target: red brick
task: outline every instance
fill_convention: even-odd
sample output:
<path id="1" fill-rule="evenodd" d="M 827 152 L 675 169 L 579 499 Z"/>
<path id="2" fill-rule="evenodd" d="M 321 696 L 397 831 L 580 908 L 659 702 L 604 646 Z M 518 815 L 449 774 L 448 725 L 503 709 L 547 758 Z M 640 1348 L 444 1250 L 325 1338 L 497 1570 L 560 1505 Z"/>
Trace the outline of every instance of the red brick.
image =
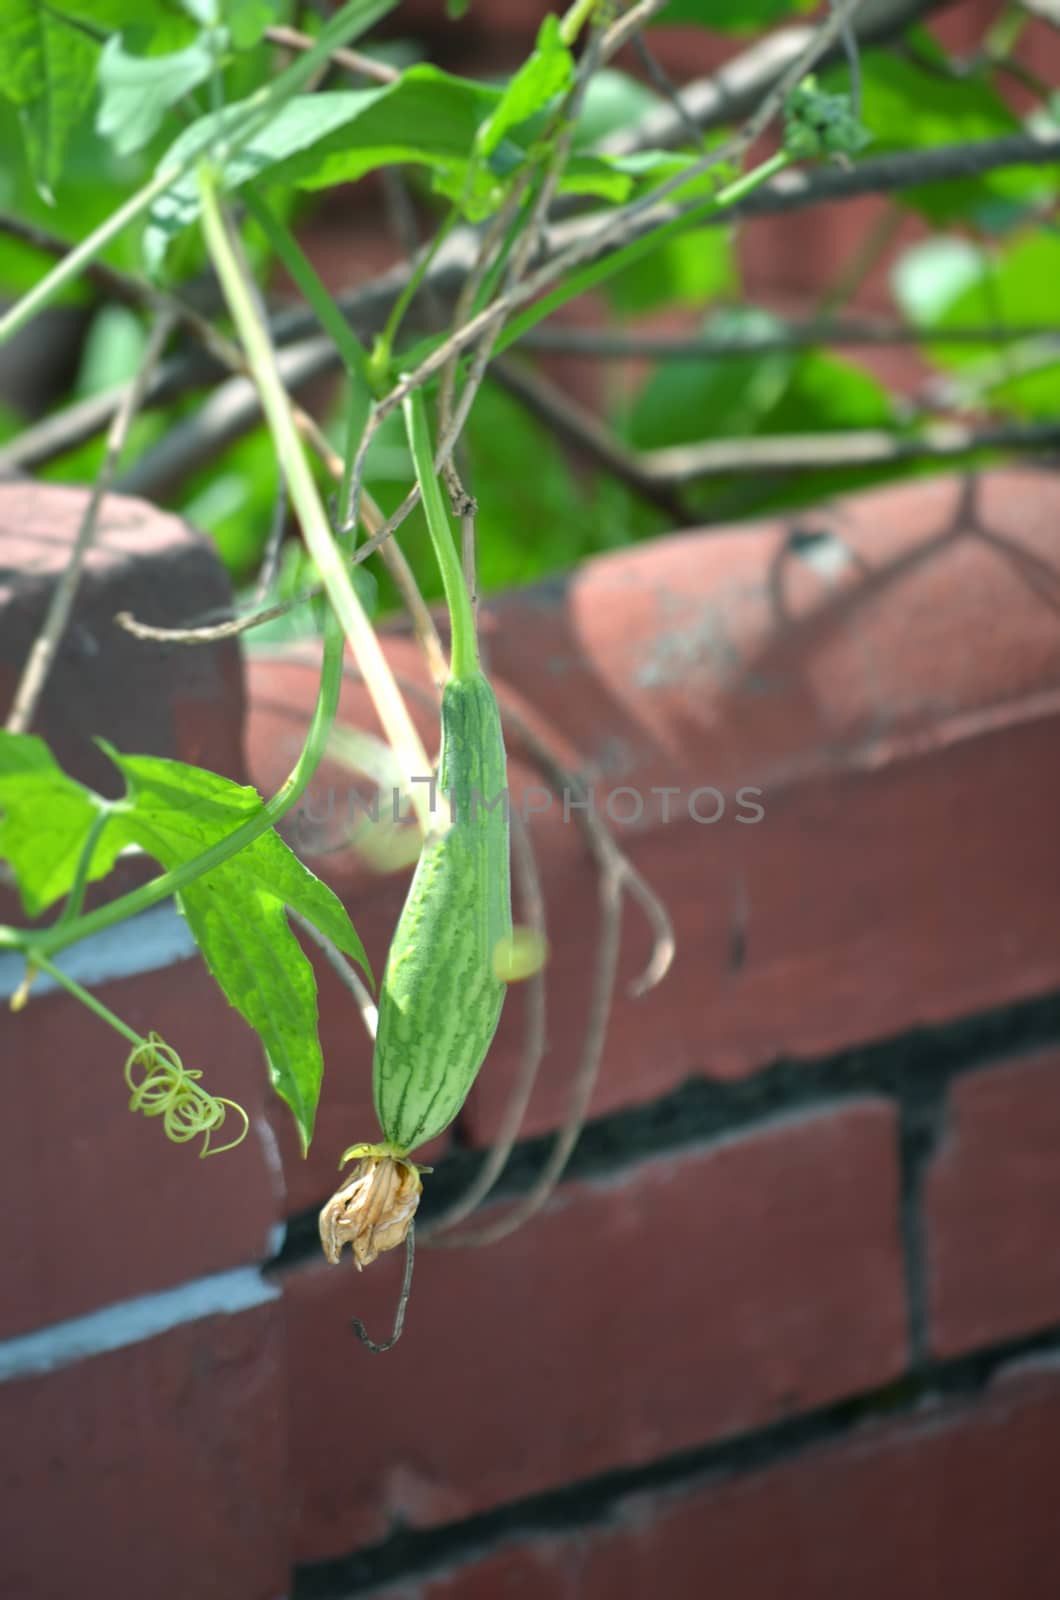
<path id="1" fill-rule="evenodd" d="M 940 1355 L 954 1355 L 991 1342 L 1030 1333 L 1060 1320 L 1060 1258 L 1056 1246 L 1060 1214 L 1060 1054 L 1054 1051 L 1035 1059 L 965 1076 L 951 1087 L 944 1138 L 925 1178 L 924 1209 L 932 1348 Z"/>
<path id="2" fill-rule="evenodd" d="M 847 1442 L 818 1448 L 754 1476 L 704 1484 L 697 1490 L 637 1496 L 620 1505 L 606 1523 L 564 1536 L 543 1536 L 503 1546 L 476 1564 L 382 1591 L 380 1600 L 605 1600 L 619 1594 L 661 1593 L 681 1597 L 713 1592 L 732 1600 L 829 1600 L 845 1595 L 867 1600 L 964 1600 L 1054 1600 L 1060 1589 L 1060 1530 L 1056 1520 L 1055 1484 L 1060 1465 L 1060 1381 L 1055 1366 L 1015 1374 L 973 1402 L 932 1407 L 921 1419 L 867 1426 Z"/>
<path id="3" fill-rule="evenodd" d="M 71 616 L 30 729 L 45 738 L 59 762 L 76 778 L 112 796 L 122 792 L 119 774 L 94 741 L 103 736 L 123 751 L 177 758 L 242 780 L 243 681 L 239 648 L 234 641 L 194 649 L 137 640 L 114 623 L 115 614 L 124 610 L 160 626 L 180 626 L 199 614 L 231 604 L 231 586 L 211 543 L 181 520 L 135 498 L 114 494 L 104 498 Z M 58 579 L 67 567 L 89 495 L 89 489 L 18 481 L 0 484 L 0 707 L 6 715 Z M 88 888 L 88 908 L 121 894 L 154 874 L 155 864 L 142 857 L 120 860 L 105 881 Z M 15 891 L 0 886 L 0 921 L 21 924 L 26 920 Z"/>
<path id="4" fill-rule="evenodd" d="M 100 734 L 125 751 L 164 755 L 197 762 L 237 778 L 241 777 L 242 680 L 235 642 L 190 649 L 135 639 L 113 622 L 121 609 L 157 625 L 176 626 L 231 601 L 230 584 L 211 543 L 180 519 L 138 499 L 115 494 L 105 497 L 85 564 L 73 614 L 42 697 L 34 726 L 81 781 L 104 784 L 112 794 L 121 789 L 112 765 L 91 742 Z M 16 482 L 0 484 L 0 614 L 3 624 L 0 658 L 0 703 L 7 705 L 58 578 L 66 567 L 90 493 L 86 488 Z"/>
<path id="5" fill-rule="evenodd" d="M 405 1334 L 381 1368 L 355 1343 L 348 1317 L 361 1315 L 377 1338 L 392 1320 L 401 1262 L 391 1258 L 361 1276 L 320 1264 L 284 1279 L 290 1345 L 292 1474 L 302 1496 L 296 1549 L 301 1559 L 320 1559 L 382 1537 L 394 1518 L 418 1527 L 445 1522 L 582 1478 L 745 1431 L 887 1381 L 903 1369 L 906 1353 L 893 1110 L 882 1102 L 864 1101 L 832 1113 L 785 1120 L 750 1136 L 646 1162 L 606 1181 L 566 1185 L 539 1219 L 489 1250 L 420 1252 Z"/>
<path id="6" fill-rule="evenodd" d="M 740 1079 L 781 1057 L 807 1059 L 1049 991 L 1060 982 L 1060 902 L 1054 888 L 1060 864 L 1051 781 L 1058 731 L 1055 722 L 1029 723 L 873 770 L 838 771 L 789 786 L 764 784 L 765 820 L 755 827 L 671 825 L 634 840 L 631 858 L 667 905 L 676 930 L 677 954 L 670 976 L 646 998 L 633 999 L 623 981 L 617 993 L 592 1114 L 648 1101 L 693 1076 Z M 595 877 L 570 829 L 565 839 L 545 843 L 544 886 L 550 913 L 549 1048 L 523 1131 L 542 1132 L 561 1121 L 586 1022 L 587 954 L 598 936 Z M 519 1045 L 516 1004 L 468 1103 L 464 1132 L 478 1143 L 492 1139 L 515 1074 Z M 647 934 L 633 907 L 626 913 L 623 976 L 630 979 L 647 959 Z M 742 966 L 732 968 L 733 939 L 739 931 L 744 947 Z"/>
<path id="7" fill-rule="evenodd" d="M 281 1398 L 282 1344 L 275 1305 L 189 1323 L 151 1339 L 44 1374 L 0 1384 L 0 1430 L 8 1444 L 1 1472 L 4 1536 L 0 1544 L 0 1592 L 16 1600 L 110 1600 L 141 1595 L 164 1600 L 277 1600 L 288 1588 L 286 1463 Z"/>
<path id="8" fill-rule="evenodd" d="M 285 1210 L 264 1108 L 271 1097 L 261 1045 L 196 958 L 133 978 L 93 986 L 101 1000 L 143 1034 L 154 1028 L 181 1053 L 186 1066 L 204 1069 L 203 1085 L 244 1105 L 254 1124 L 240 1147 L 200 1161 L 197 1144 L 174 1145 L 165 1138 L 160 1121 L 130 1114 L 123 1072 L 127 1045 L 74 1000 L 55 992 L 32 1000 L 23 1012 L 5 1019 L 5 1124 L 10 1131 L 0 1169 L 0 1210 L 8 1220 L 0 1338 L 260 1258 L 268 1254 L 270 1229 Z"/>
<path id="9" fill-rule="evenodd" d="M 680 823 L 655 816 L 615 831 L 671 910 L 679 937 L 675 970 L 654 994 L 638 1002 L 619 992 L 593 1113 L 649 1100 L 694 1074 L 744 1077 L 781 1055 L 807 1057 L 1047 991 L 1060 983 L 1060 902 L 1052 891 L 1060 852 L 1051 797 L 1060 695 L 1060 651 L 1053 612 L 1025 575 L 1047 573 L 1059 491 L 1047 475 L 1005 470 L 982 481 L 982 519 L 1008 537 L 1019 560 L 983 540 L 951 533 L 958 485 L 951 478 L 859 496 L 805 524 L 831 530 L 856 558 L 831 576 L 785 549 L 786 525 L 771 523 L 678 536 L 587 563 L 564 581 L 497 598 L 484 609 L 484 636 L 500 693 L 522 707 L 570 762 L 595 768 L 599 805 L 616 786 L 678 786 Z M 578 833 L 557 803 L 534 823 L 550 920 L 549 1051 L 525 1130 L 543 1131 L 559 1121 L 585 1024 L 586 954 L 596 936 L 595 881 Z M 248 756 L 260 787 L 278 784 L 309 717 L 316 676 L 304 667 L 253 664 Z M 341 892 L 379 967 L 402 900 L 405 880 L 379 880 L 344 853 L 309 858 Z M 491 1139 L 519 1056 L 519 997 L 514 996 L 466 1112 L 469 1137 Z M 370 1116 L 366 1063 L 345 1085 L 331 1140 Z M 687 794 L 705 783 L 730 796 L 729 813 L 714 827 L 687 818 Z M 632 976 L 647 956 L 645 928 L 634 908 L 627 915 L 623 976 Z M 762 788 L 765 819 L 754 827 L 736 823 L 731 798 L 743 784 Z M 350 688 L 342 719 L 374 728 L 361 691 Z M 536 780 L 513 738 L 512 787 Z M 389 643 L 395 665 L 410 671 L 415 650 L 404 636 Z M 742 906 L 745 959 L 735 971 L 731 953 Z"/>
<path id="10" fill-rule="evenodd" d="M 695 1072 L 741 1077 L 780 1055 L 809 1055 L 1050 989 L 1060 980 L 1060 904 L 1051 889 L 1060 851 L 1049 800 L 1060 698 L 1060 651 L 1053 613 L 1009 558 L 978 540 L 939 535 L 953 519 L 956 485 L 947 480 L 860 496 L 807 525 L 832 529 L 857 559 L 830 579 L 784 551 L 784 530 L 774 524 L 674 538 L 584 565 L 550 602 L 533 591 L 500 599 L 491 607 L 488 639 L 497 680 L 529 696 L 543 725 L 604 770 L 601 799 L 612 785 L 713 785 L 731 796 L 744 784 L 762 788 L 766 817 L 759 825 L 675 823 L 616 830 L 670 908 L 679 934 L 676 969 L 649 999 L 616 1005 L 595 1112 L 646 1099 Z M 573 828 L 554 827 L 540 844 L 551 913 L 550 1055 L 526 1127 L 537 1131 L 558 1121 L 584 1026 L 585 955 L 595 929 L 591 881 Z M 1026 563 L 1047 562 L 1055 489 L 1037 474 L 1001 473 L 984 484 L 981 509 L 987 525 L 1010 532 Z M 469 1127 L 475 1138 L 491 1138 L 512 1069 L 503 1041 L 472 1097 Z M 627 918 L 627 972 L 644 960 L 646 939 L 635 910 Z M 742 904 L 747 959 L 733 972 L 729 951 Z"/>

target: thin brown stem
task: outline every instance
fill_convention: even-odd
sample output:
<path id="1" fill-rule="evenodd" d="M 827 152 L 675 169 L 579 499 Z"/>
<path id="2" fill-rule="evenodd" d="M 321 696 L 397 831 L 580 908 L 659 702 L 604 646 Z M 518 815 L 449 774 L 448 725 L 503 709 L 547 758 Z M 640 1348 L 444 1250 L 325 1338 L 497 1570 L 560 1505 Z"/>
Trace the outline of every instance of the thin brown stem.
<path id="1" fill-rule="evenodd" d="M 496 1242 L 517 1230 L 544 1206 L 557 1185 L 584 1126 L 601 1063 L 617 973 L 621 938 L 622 892 L 618 874 L 611 866 L 601 864 L 599 883 L 600 932 L 596 949 L 589 1012 L 581 1056 L 571 1083 L 565 1119 L 542 1170 L 529 1192 L 509 1211 L 491 1222 L 440 1242 L 452 1247 L 476 1247 Z"/>
<path id="2" fill-rule="evenodd" d="M 704 226 L 790 211 L 1014 167 L 1055 163 L 1060 155 L 1060 132 L 1042 129 L 993 139 L 903 152 L 858 162 L 850 169 L 826 168 L 785 172 L 721 213 L 703 218 Z M 594 220 L 564 223 L 551 230 L 552 249 L 547 264 L 518 288 L 509 302 L 494 304 L 460 327 L 451 345 L 443 346 L 383 402 L 387 415 L 411 389 L 430 379 L 453 354 L 474 343 L 485 329 L 537 295 L 570 268 L 642 235 L 654 224 L 680 214 L 675 207 L 663 206 L 660 218 L 632 217 L 622 238 L 605 238 Z M 234 382 L 217 415 L 207 408 L 181 424 L 136 474 L 136 492 L 151 494 L 212 458 L 224 445 L 251 429 L 261 412 L 251 384 Z M 76 447 L 105 428 L 128 390 L 122 385 L 104 396 L 93 396 L 35 424 L 0 449 L 0 473 L 31 470 Z M 279 313 L 273 323 L 281 347 L 280 357 L 302 385 L 342 365 L 333 342 L 311 336 L 312 312 L 295 309 Z M 402 287 L 397 273 L 387 281 L 337 297 L 344 315 L 366 327 L 377 325 Z M 201 381 L 204 363 L 199 353 L 168 365 L 148 394 L 148 404 L 159 404 Z M 452 294 L 466 274 L 466 239 L 453 235 L 450 250 L 424 282 Z M 394 528 L 417 501 L 413 495 L 391 521 Z M 449 456 L 439 447 L 438 471 Z M 537 330 L 524 336 L 529 340 L 543 337 Z"/>
<path id="3" fill-rule="evenodd" d="M 392 1348 L 401 1337 L 412 1284 L 415 1248 L 415 1225 L 410 1223 L 405 1241 L 405 1269 L 392 1332 L 388 1339 L 380 1343 L 373 1341 L 369 1336 L 362 1320 L 358 1318 L 351 1318 L 351 1325 L 360 1342 L 374 1353 L 382 1353 Z"/>
<path id="4" fill-rule="evenodd" d="M 671 79 L 648 46 L 641 34 L 637 32 L 632 40 L 633 48 L 641 65 L 652 84 L 669 103 L 682 127 L 689 142 L 700 149 L 705 149 L 704 133 L 687 112 L 680 95 Z"/>
<path id="5" fill-rule="evenodd" d="M 637 998 L 658 984 L 670 969 L 676 948 L 672 925 L 665 907 L 620 847 L 590 804 L 574 808 L 588 848 L 598 864 L 617 876 L 622 888 L 630 893 L 646 917 L 653 935 L 652 951 L 646 967 L 630 986 L 630 993 Z M 501 701 L 502 720 L 530 754 L 534 762 L 556 792 L 577 795 L 582 801 L 587 798 L 585 787 L 577 775 L 566 768 L 548 744 L 513 706 Z"/>
<path id="6" fill-rule="evenodd" d="M 926 325 L 903 325 L 879 319 L 855 318 L 821 320 L 817 318 L 777 328 L 776 333 L 693 337 L 631 333 L 615 330 L 543 325 L 528 332 L 520 342 L 520 348 L 609 360 L 643 359 L 700 361 L 808 349 L 819 345 L 883 347 L 925 343 L 984 346 L 1057 336 L 1056 327 L 1042 324 L 934 328 Z"/>
<path id="7" fill-rule="evenodd" d="M 687 525 L 694 518 L 681 497 L 640 470 L 636 453 L 624 447 L 597 417 L 538 371 L 506 356 L 494 360 L 490 377 L 568 445 L 585 454 L 646 501 L 664 513 L 675 526 Z"/>
<path id="8" fill-rule="evenodd" d="M 723 146 L 641 198 L 624 206 L 606 222 L 549 260 L 535 273 L 510 280 L 493 302 L 454 331 L 447 340 L 376 403 L 357 452 L 352 477 L 357 493 L 362 479 L 368 448 L 379 426 L 416 389 L 421 387 L 464 351 L 476 348 L 468 378 L 450 425 L 437 446 L 435 470 L 444 471 L 463 429 L 476 389 L 503 324 L 512 311 L 529 302 L 558 279 L 603 252 L 621 247 L 667 213 L 666 200 L 697 176 L 742 157 L 777 114 L 790 90 L 800 81 L 834 40 L 863 0 L 839 0 L 826 21 L 820 25 L 804 52 L 786 71 L 737 135 Z M 537 231 L 529 225 L 519 241 L 520 269 L 526 264 L 525 241 Z"/>
<path id="9" fill-rule="evenodd" d="M 448 675 L 448 663 L 438 630 L 408 561 L 396 540 L 388 539 L 378 546 L 379 553 L 389 571 L 412 623 L 417 641 L 426 660 L 434 683 L 440 690 Z M 371 525 L 367 514 L 370 504 L 378 520 L 374 522 L 377 530 L 382 524 L 381 512 L 369 496 L 365 495 L 362 508 L 367 526 Z"/>
<path id="10" fill-rule="evenodd" d="M 31 724 L 52 668 L 73 607 L 88 552 L 94 537 L 102 500 L 110 488 L 148 380 L 174 325 L 168 313 L 162 313 L 155 321 L 138 370 L 119 411 L 115 415 L 107 436 L 105 456 L 92 488 L 66 567 L 58 581 L 39 633 L 25 663 L 5 726 L 8 732 L 24 733 Z"/>
<path id="11" fill-rule="evenodd" d="M 156 299 L 147 285 L 135 278 L 97 259 L 85 268 L 85 278 L 108 298 L 138 309 L 153 305 Z M 26 244 L 32 248 L 58 259 L 66 255 L 73 247 L 70 242 L 37 224 L 9 213 L 0 213 L 0 234 Z"/>
<path id="12" fill-rule="evenodd" d="M 675 147 L 685 143 L 688 118 L 703 132 L 732 123 L 747 115 L 776 83 L 789 64 L 801 56 L 814 33 L 813 23 L 806 23 L 782 29 L 756 41 L 707 77 L 691 82 L 680 91 L 681 112 L 667 105 L 652 112 L 636 125 L 609 137 L 600 148 L 613 155 L 629 155 L 643 150 Z M 859 48 L 894 38 L 921 16 L 946 8 L 954 0 L 878 0 L 849 22 Z M 822 64 L 838 59 L 844 52 L 842 31 L 822 56 Z"/>
<path id="13" fill-rule="evenodd" d="M 352 995 L 369 1036 L 374 1040 L 378 1021 L 378 1010 L 368 989 L 350 961 L 327 935 L 307 918 L 289 907 L 288 914 L 318 946 L 346 989 Z"/>
<path id="14" fill-rule="evenodd" d="M 401 76 L 397 69 L 348 47 L 341 47 L 332 51 L 328 59 L 331 64 L 357 76 L 364 77 L 385 85 L 396 81 Z M 282 48 L 299 52 L 304 52 L 312 48 L 315 42 L 311 37 L 292 27 L 277 25 L 266 28 L 265 36 L 268 41 Z"/>
<path id="15" fill-rule="evenodd" d="M 937 461 L 957 459 L 985 450 L 1047 452 L 1060 448 L 1060 422 L 989 424 L 977 427 L 954 421 L 938 421 L 924 425 L 916 434 L 902 435 L 883 429 L 846 430 L 829 433 L 762 436 L 730 441 L 718 440 L 644 452 L 639 457 L 640 466 L 658 483 L 681 484 L 732 473 L 746 472 L 763 473 L 859 466 L 882 466 L 912 460 Z"/>

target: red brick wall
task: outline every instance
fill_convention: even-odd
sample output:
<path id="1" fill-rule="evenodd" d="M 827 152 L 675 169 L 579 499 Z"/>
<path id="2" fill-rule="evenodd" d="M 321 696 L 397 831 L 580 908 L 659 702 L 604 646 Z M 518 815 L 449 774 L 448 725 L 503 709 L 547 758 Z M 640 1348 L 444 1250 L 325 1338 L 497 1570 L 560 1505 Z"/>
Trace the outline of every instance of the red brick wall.
<path id="1" fill-rule="evenodd" d="M 628 910 L 619 987 L 589 1121 L 565 1180 L 541 1217 L 490 1249 L 420 1252 L 405 1337 L 385 1358 L 359 1348 L 348 1318 L 389 1327 L 401 1264 L 386 1257 L 363 1276 L 321 1262 L 315 1219 L 345 1144 L 372 1133 L 369 1044 L 338 981 L 318 967 L 327 1078 L 312 1155 L 301 1160 L 287 1114 L 268 1094 L 258 1044 L 200 969 L 177 915 L 165 909 L 71 956 L 70 967 L 138 1029 L 158 1028 L 252 1114 L 252 1139 L 205 1164 L 127 1113 L 119 1046 L 81 1009 L 40 981 L 25 1013 L 0 1013 L 5 1120 L 0 1200 L 7 1223 L 0 1319 L 0 1595 L 5 1600 L 273 1600 L 375 1595 L 391 1600 L 581 1599 L 655 1591 L 738 1600 L 1055 1600 L 1060 1591 L 1060 1248 L 1060 852 L 1056 827 L 1060 700 L 1056 476 L 1009 470 L 983 482 L 976 528 L 954 518 L 958 486 L 949 478 L 853 500 L 804 524 L 827 537 L 793 544 L 786 523 L 686 535 L 592 563 L 563 582 L 493 601 L 483 623 L 497 685 L 593 783 L 600 806 L 620 786 L 649 797 L 641 823 L 615 831 L 674 916 L 679 953 L 667 982 L 639 1001 L 626 988 L 647 955 L 647 931 Z M 85 732 L 207 764 L 274 790 L 300 744 L 316 681 L 312 663 L 133 647 L 107 625 L 123 607 L 172 623 L 224 603 L 225 585 L 203 542 L 147 509 L 112 500 L 105 557 L 90 576 L 39 725 L 88 781 L 97 774 Z M 597 917 L 594 870 L 556 805 L 533 823 L 550 916 L 549 1053 L 494 1216 L 528 1189 L 563 1116 L 585 1023 Z M 0 590 L 0 685 L 6 699 L 80 514 L 76 494 L 0 488 L 2 567 L 37 577 Z M 806 215 L 798 255 L 767 219 L 740 235 L 750 295 L 803 310 L 856 249 L 884 204 L 868 201 Z M 524 996 L 513 994 L 491 1060 L 455 1130 L 436 1143 L 424 1215 L 462 1192 L 496 1131 L 519 1060 Z M 451 30 L 435 2 L 403 7 L 443 65 L 504 72 L 522 55 L 545 5 L 472 6 L 480 32 Z M 368 184 L 318 218 L 306 242 L 329 283 L 348 286 L 393 259 L 379 194 Z M 406 880 L 372 877 L 348 852 L 307 857 L 344 897 L 379 969 Z M 309 846 L 347 773 L 322 771 L 290 836 Z M 681 78 L 715 64 L 698 33 L 661 41 L 659 56 Z M 940 26 L 967 46 L 997 8 L 951 5 Z M 688 815 L 687 794 L 709 784 L 729 796 L 729 814 L 710 827 Z M 856 308 L 885 310 L 891 250 L 861 289 Z M 730 802 L 742 784 L 762 789 L 763 822 L 741 827 Z M 917 360 L 869 351 L 891 382 L 918 382 Z M 599 375 L 556 361 L 553 371 L 591 401 Z M 362 692 L 347 684 L 342 719 L 373 726 Z M 526 751 L 512 743 L 513 791 L 538 781 Z M 394 635 L 391 659 L 423 680 L 413 644 Z M 1042 74 L 1051 36 L 1035 24 L 1025 44 Z M 0 958 L 0 995 L 19 976 Z"/>
<path id="2" fill-rule="evenodd" d="M 372 1134 L 369 1045 L 344 991 L 319 972 L 328 1076 L 312 1155 L 300 1160 L 285 1111 L 269 1098 L 257 1043 L 213 989 L 169 911 L 79 953 L 79 973 L 138 1028 L 158 1027 L 253 1114 L 253 1136 L 239 1151 L 202 1164 L 126 1113 L 120 1056 L 106 1030 L 46 988 L 3 1028 L 8 1144 L 0 1170 L 8 1237 L 0 1335 L 0 1594 L 21 1600 L 382 1595 L 391 1600 L 715 1592 L 729 1599 L 1053 1600 L 1060 1591 L 1060 1537 L 1053 1488 L 1060 1463 L 1060 853 L 1055 822 L 1060 696 L 1055 476 L 1008 469 L 981 483 L 976 528 L 959 517 L 952 478 L 875 493 L 814 516 L 811 542 L 780 523 L 686 535 L 593 562 L 564 580 L 488 605 L 483 628 L 496 681 L 568 759 L 591 767 L 599 806 L 618 788 L 679 790 L 667 822 L 658 796 L 619 838 L 671 909 L 679 940 L 674 972 L 645 1000 L 625 992 L 648 947 L 635 910 L 627 912 L 621 985 L 588 1124 L 567 1176 L 541 1216 L 503 1242 L 481 1250 L 421 1250 L 406 1331 L 393 1353 L 375 1358 L 354 1341 L 351 1314 L 378 1335 L 391 1321 L 401 1262 L 386 1257 L 362 1275 L 322 1263 L 314 1223 L 344 1144 Z M 594 879 L 578 832 L 555 806 L 535 821 L 552 940 L 547 1059 L 495 1216 L 529 1187 L 562 1115 L 584 1025 L 596 919 Z M 286 771 L 312 703 L 313 667 L 259 656 L 246 665 L 246 718 L 228 666 L 204 711 L 215 762 L 271 791 Z M 512 997 L 495 1051 L 456 1129 L 437 1143 L 424 1215 L 462 1191 L 496 1129 L 520 1050 L 521 997 Z M 348 851 L 307 856 L 344 897 L 378 969 L 406 881 L 372 876 Z M 695 823 L 684 801 L 697 785 L 733 794 L 744 783 L 761 788 L 762 822 Z M 342 770 L 323 770 L 291 832 L 310 847 Z M 204 556 L 202 543 L 169 522 L 154 547 L 157 571 Z M 194 708 L 196 691 L 177 652 L 168 662 L 174 697 Z M 0 524 L 24 521 L 27 490 L 0 489 Z M 361 689 L 348 683 L 341 719 L 372 726 Z M 127 570 L 118 563 L 94 602 L 119 609 Z M 186 754 L 198 719 L 189 709 L 164 747 Z M 538 779 L 513 740 L 513 793 Z M 410 640 L 392 637 L 391 659 L 417 672 Z M 43 506 L 70 535 L 78 508 Z"/>

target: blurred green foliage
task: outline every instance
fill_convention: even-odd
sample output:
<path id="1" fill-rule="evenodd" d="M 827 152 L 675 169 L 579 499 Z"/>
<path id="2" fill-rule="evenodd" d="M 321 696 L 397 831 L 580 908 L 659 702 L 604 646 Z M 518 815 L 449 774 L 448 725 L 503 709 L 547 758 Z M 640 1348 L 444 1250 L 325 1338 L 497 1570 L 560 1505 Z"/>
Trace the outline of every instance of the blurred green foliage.
<path id="1" fill-rule="evenodd" d="M 76 240 L 91 231 L 181 138 L 193 115 L 247 101 L 276 68 L 258 42 L 268 23 L 290 21 L 319 32 L 312 9 L 279 0 L 185 0 L 74 0 L 43 11 L 37 0 L 4 0 L 33 48 L 0 43 L 0 209 Z M 895 200 L 928 236 L 907 248 L 892 273 L 896 315 L 926 333 L 922 351 L 955 408 L 1035 420 L 1060 415 L 1060 353 L 1045 336 L 992 347 L 985 333 L 1001 324 L 1056 324 L 1060 239 L 1054 225 L 1058 169 L 1039 165 L 910 188 Z M 554 20 L 546 22 L 524 67 L 507 83 L 476 83 L 419 64 L 393 87 L 352 89 L 341 79 L 323 95 L 297 97 L 267 130 L 248 171 L 268 166 L 268 203 L 278 217 L 310 227 L 322 203 L 304 190 L 396 162 L 418 203 L 441 221 L 454 202 L 472 217 L 493 210 L 570 77 L 573 63 Z M 651 450 L 706 440 L 864 428 L 915 429 L 925 409 L 893 394 L 857 358 L 817 348 L 600 364 L 605 421 L 630 450 Z M 486 592 L 561 572 L 592 553 L 667 531 L 667 515 L 565 444 L 496 383 L 485 382 L 463 441 L 462 470 L 479 503 L 480 580 Z M 929 28 L 917 24 L 898 41 L 860 54 L 860 114 L 872 141 L 856 161 L 1019 132 L 1029 114 L 1014 101 L 1002 51 L 955 60 Z M 670 325 L 678 312 L 689 337 L 765 339 L 784 333 L 784 321 L 745 295 L 737 233 L 732 227 L 698 227 L 615 275 L 596 299 L 615 331 Z M 170 502 L 212 537 L 242 594 L 253 591 L 275 513 L 278 475 L 267 436 L 259 427 L 187 478 Z M 667 105 L 662 89 L 608 66 L 591 83 L 573 140 L 578 162 L 567 188 L 616 200 L 643 191 L 702 152 L 698 144 L 611 161 L 599 143 Z M 922 467 L 821 471 L 708 479 L 683 491 L 690 516 L 706 520 L 800 507 L 842 489 Z M 110 388 L 135 370 L 147 329 L 142 314 L 106 302 L 83 280 L 62 297 L 92 310 L 76 378 L 55 406 Z M 801 0 L 669 0 L 656 25 L 752 34 L 813 9 Z M 102 99 L 85 93 L 82 73 L 42 84 L 38 43 L 51 39 L 52 11 L 77 18 L 88 31 L 72 49 L 102 59 Z M 367 483 L 386 511 L 401 502 L 412 474 L 397 416 L 382 429 L 369 457 Z M 0 231 L 0 299 L 14 299 L 39 277 L 50 257 Z M 175 232 L 166 222 L 166 279 L 198 287 L 204 260 L 195 228 Z M 125 459 L 147 451 L 202 401 L 193 393 L 137 421 Z M 425 529 L 417 512 L 405 523 L 401 541 L 426 594 L 440 593 Z M 421 57 L 420 43 L 402 32 L 400 5 L 371 49 L 402 66 Z M 98 467 L 103 445 L 94 440 L 47 466 L 46 477 L 87 481 Z M 293 539 L 284 548 L 273 592 L 294 595 L 313 580 L 307 560 Z M 143 274 L 143 224 L 119 234 L 102 259 L 128 272 Z M 349 385 L 334 382 L 322 421 L 337 450 L 344 450 Z M 397 599 L 382 568 L 359 576 L 366 598 L 382 613 Z M 265 235 L 248 224 L 244 241 L 264 283 L 274 269 Z M 821 72 L 821 89 L 832 95 L 850 89 L 849 67 L 842 62 Z M 983 327 L 983 343 L 946 343 L 946 328 Z M 0 403 L 0 440 L 17 432 L 22 422 L 10 403 Z M 1031 115 L 1056 119 L 1056 99 L 1042 91 Z M 281 627 L 313 627 L 315 612 L 307 606 Z M 801 219 L 789 221 L 792 251 L 799 251 Z M 107 44 L 89 34 L 120 27 Z M 327 195 L 329 220 L 341 199 Z"/>

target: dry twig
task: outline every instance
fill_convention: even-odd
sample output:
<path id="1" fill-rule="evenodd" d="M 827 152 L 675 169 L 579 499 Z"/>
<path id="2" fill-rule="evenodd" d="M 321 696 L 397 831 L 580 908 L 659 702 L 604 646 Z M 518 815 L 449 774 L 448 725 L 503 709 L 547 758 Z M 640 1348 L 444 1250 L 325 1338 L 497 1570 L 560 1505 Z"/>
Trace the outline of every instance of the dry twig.
<path id="1" fill-rule="evenodd" d="M 396 81 L 400 75 L 397 69 L 348 47 L 341 47 L 332 51 L 329 58 L 331 64 L 360 77 L 366 77 L 385 85 Z M 286 49 L 303 52 L 312 48 L 315 42 L 311 37 L 292 27 L 277 25 L 266 28 L 265 36 L 270 42 Z"/>
<path id="2" fill-rule="evenodd" d="M 172 330 L 172 318 L 163 312 L 155 322 L 136 376 L 111 424 L 107 439 L 105 457 L 92 487 L 68 561 L 54 591 L 40 631 L 25 662 L 5 726 L 8 732 L 23 734 L 31 724 L 57 653 L 73 607 L 86 558 L 94 536 L 101 504 L 111 485 L 150 374 Z"/>

